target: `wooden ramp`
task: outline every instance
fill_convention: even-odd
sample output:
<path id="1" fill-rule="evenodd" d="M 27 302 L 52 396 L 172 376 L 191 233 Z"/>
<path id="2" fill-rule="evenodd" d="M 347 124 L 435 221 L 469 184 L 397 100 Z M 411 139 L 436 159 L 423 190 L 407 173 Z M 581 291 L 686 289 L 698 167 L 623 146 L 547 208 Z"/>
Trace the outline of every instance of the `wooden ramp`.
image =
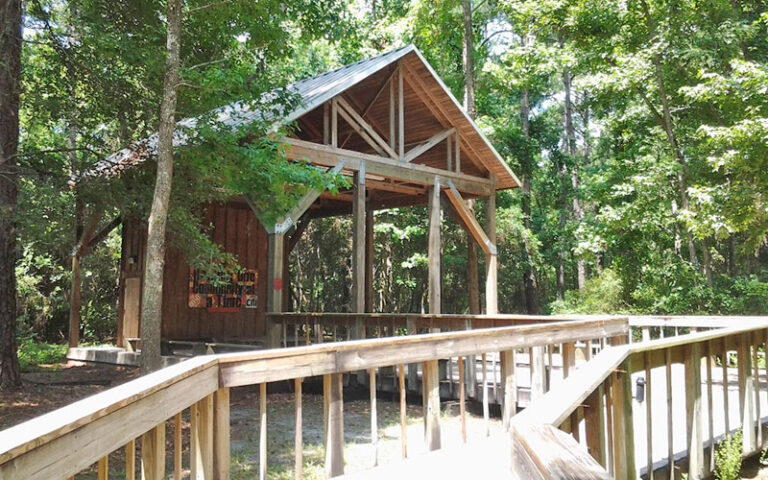
<path id="1" fill-rule="evenodd" d="M 612 478 L 573 437 L 550 425 L 516 427 L 510 435 L 497 435 L 459 447 L 438 450 L 399 462 L 340 477 L 346 480 L 423 479 L 434 478 L 464 480 L 478 478 L 489 478 L 507 480 L 564 480 L 569 479 L 592 480 L 608 480 Z"/>

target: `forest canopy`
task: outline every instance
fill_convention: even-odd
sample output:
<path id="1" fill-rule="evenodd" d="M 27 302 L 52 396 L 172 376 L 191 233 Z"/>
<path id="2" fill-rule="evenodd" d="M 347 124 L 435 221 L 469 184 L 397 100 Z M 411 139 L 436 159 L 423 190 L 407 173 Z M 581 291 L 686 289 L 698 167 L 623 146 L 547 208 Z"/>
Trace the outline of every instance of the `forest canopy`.
<path id="1" fill-rule="evenodd" d="M 498 194 L 499 308 L 502 312 L 556 313 L 757 314 L 768 311 L 768 4 L 762 0 L 643 0 L 628 2 L 621 0 L 354 0 L 226 2 L 185 1 L 177 118 L 199 116 L 235 101 L 256 102 L 264 92 L 413 42 L 460 101 L 472 93 L 476 121 L 524 184 L 522 188 Z M 151 168 L 72 189 L 71 181 L 114 152 L 157 131 L 165 54 L 164 1 L 33 0 L 24 2 L 17 223 L 17 330 L 23 339 L 62 340 L 67 330 L 71 256 L 87 211 L 102 209 L 98 231 L 123 212 L 147 219 L 155 174 Z M 178 151 L 169 216 L 172 247 L 184 249 L 193 264 L 203 266 L 222 256 L 208 236 L 197 206 L 248 191 L 276 215 L 305 190 L 328 182 L 314 171 L 281 160 L 272 141 L 242 142 L 242 138 L 262 138 L 266 124 L 226 134 L 211 124 L 194 147 Z M 427 298 L 426 212 L 416 207 L 375 213 L 374 307 L 377 311 L 422 312 Z M 313 221 L 290 258 L 294 310 L 340 311 L 348 304 L 351 272 L 351 220 L 340 217 Z M 83 336 L 92 342 L 115 338 L 120 229 L 111 230 L 83 261 Z M 443 226 L 443 313 L 470 312 L 466 233 L 453 221 Z M 289 196 L 274 185 L 299 185 Z M 485 208 L 474 207 L 481 221 Z"/>

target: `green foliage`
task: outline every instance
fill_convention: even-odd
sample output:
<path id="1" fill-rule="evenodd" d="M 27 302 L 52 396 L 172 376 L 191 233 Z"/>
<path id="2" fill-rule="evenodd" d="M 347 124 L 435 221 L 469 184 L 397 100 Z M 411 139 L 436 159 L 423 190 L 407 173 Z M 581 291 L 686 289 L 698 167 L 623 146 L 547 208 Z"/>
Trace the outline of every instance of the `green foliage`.
<path id="1" fill-rule="evenodd" d="M 583 291 L 574 290 L 567 292 L 564 301 L 556 301 L 551 304 L 552 314 L 607 314 L 622 313 L 627 311 L 627 305 L 623 302 L 624 294 L 621 280 L 616 272 L 610 269 L 606 269 L 598 276 L 588 280 Z"/>
<path id="2" fill-rule="evenodd" d="M 734 435 L 728 434 L 718 445 L 715 452 L 715 470 L 714 475 L 717 480 L 736 480 L 740 477 L 740 473 L 742 462 L 742 433 L 740 429 Z"/>
<path id="3" fill-rule="evenodd" d="M 67 345 L 61 344 L 39 343 L 30 338 L 19 341 L 18 356 L 21 370 L 26 372 L 38 370 L 41 365 L 49 365 L 64 362 L 67 350 Z"/>

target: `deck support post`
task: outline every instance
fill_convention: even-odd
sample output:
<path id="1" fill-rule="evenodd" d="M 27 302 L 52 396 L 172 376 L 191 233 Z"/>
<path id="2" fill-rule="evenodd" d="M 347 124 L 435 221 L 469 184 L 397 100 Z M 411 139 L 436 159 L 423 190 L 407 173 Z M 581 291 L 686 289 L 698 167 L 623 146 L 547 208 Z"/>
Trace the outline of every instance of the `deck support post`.
<path id="1" fill-rule="evenodd" d="M 343 475 L 344 471 L 344 460 L 343 451 L 344 441 L 343 418 L 343 374 L 331 374 L 325 376 L 327 384 L 325 403 L 327 406 L 327 423 L 325 445 L 325 470 L 327 478 Z"/>
<path id="2" fill-rule="evenodd" d="M 429 202 L 428 213 L 429 217 L 428 238 L 428 293 L 429 313 L 434 314 L 441 314 L 441 225 L 440 180 L 435 176 L 434 185 L 428 189 Z"/>
<path id="3" fill-rule="evenodd" d="M 704 454 L 702 429 L 703 425 L 701 405 L 702 394 L 701 387 L 701 345 L 697 343 L 686 345 L 684 356 L 686 403 L 687 448 L 689 453 L 688 462 L 688 479 L 695 480 L 703 478 L 704 474 Z"/>
<path id="4" fill-rule="evenodd" d="M 424 415 L 425 439 L 425 446 L 428 451 L 441 449 L 440 418 L 439 374 L 438 361 L 433 360 L 422 363 L 422 391 Z"/>
<path id="5" fill-rule="evenodd" d="M 214 434 L 214 448 L 213 455 L 215 478 L 219 480 L 229 480 L 230 476 L 230 392 L 228 387 L 218 388 L 214 396 L 214 420 L 213 424 Z"/>
<path id="6" fill-rule="evenodd" d="M 632 406 L 631 376 L 629 372 L 629 364 L 626 360 L 612 375 L 611 397 L 613 414 L 612 436 L 613 446 L 614 475 L 617 480 L 634 480 L 636 474 L 634 456 L 634 436 Z"/>
<path id="7" fill-rule="evenodd" d="M 163 480 L 165 477 L 165 423 L 161 423 L 149 431 L 142 435 L 141 446 L 141 476 L 143 480 Z"/>
<path id="8" fill-rule="evenodd" d="M 268 269 L 267 276 L 268 286 L 267 311 L 270 313 L 277 313 L 282 312 L 283 308 L 282 302 L 283 298 L 283 256 L 285 237 L 283 233 L 269 233 L 268 250 Z M 281 326 L 277 324 L 268 323 L 267 328 L 267 342 L 269 348 L 278 348 L 281 343 L 281 337 L 282 333 Z"/>
<path id="9" fill-rule="evenodd" d="M 354 177 L 353 200 L 352 204 L 353 220 L 352 233 L 353 237 L 352 262 L 352 286 L 350 311 L 354 313 L 365 313 L 365 301 L 366 287 L 365 283 L 366 271 L 366 233 L 365 164 L 361 162 L 361 167 Z M 352 335 L 353 339 L 365 338 L 364 326 L 360 320 L 356 320 Z"/>
<path id="10" fill-rule="evenodd" d="M 365 226 L 365 299 L 364 312 L 371 313 L 374 311 L 373 305 L 374 299 L 374 290 L 373 286 L 374 280 L 373 276 L 374 270 L 374 218 L 374 214 L 373 210 L 366 209 Z"/>
<path id="11" fill-rule="evenodd" d="M 495 191 L 487 198 L 486 205 L 486 234 L 489 241 L 494 247 L 486 256 L 486 286 L 485 290 L 486 304 L 486 314 L 492 315 L 498 313 L 497 275 L 498 269 L 498 258 L 495 247 L 497 240 L 496 237 L 496 198 Z"/>

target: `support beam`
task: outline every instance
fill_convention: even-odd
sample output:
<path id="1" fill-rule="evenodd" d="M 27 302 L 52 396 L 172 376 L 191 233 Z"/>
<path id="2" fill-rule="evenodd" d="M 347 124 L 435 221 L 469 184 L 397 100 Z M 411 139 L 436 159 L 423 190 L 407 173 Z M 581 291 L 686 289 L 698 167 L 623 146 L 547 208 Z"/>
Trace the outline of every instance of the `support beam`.
<path id="1" fill-rule="evenodd" d="M 285 154 L 289 160 L 307 160 L 312 164 L 320 166 L 335 167 L 341 160 L 345 161 L 344 169 L 354 171 L 359 170 L 360 162 L 365 161 L 367 174 L 381 176 L 394 180 L 423 185 L 430 186 L 434 183 L 434 177 L 439 177 L 442 184 L 447 185 L 448 180 L 452 181 L 458 191 L 469 194 L 488 197 L 492 192 L 492 183 L 489 179 L 460 173 L 453 172 L 418 164 L 400 162 L 382 157 L 350 150 L 341 149 L 293 138 L 286 138 L 284 143 L 289 144 Z"/>
<path id="2" fill-rule="evenodd" d="M 440 182 L 436 177 L 434 186 L 429 191 L 429 202 L 428 213 L 429 217 L 428 244 L 428 293 L 429 313 L 434 314 L 441 314 L 441 209 L 440 200 Z"/>
<path id="3" fill-rule="evenodd" d="M 498 295 L 497 286 L 498 264 L 498 256 L 496 252 L 496 197 L 495 193 L 487 197 L 486 206 L 486 232 L 489 245 L 495 246 L 492 250 L 489 248 L 490 252 L 486 253 L 486 286 L 485 290 L 486 294 L 486 314 L 491 315 L 498 313 Z"/>
<path id="4" fill-rule="evenodd" d="M 353 128 L 359 134 L 377 151 L 382 151 L 392 158 L 397 158 L 397 154 L 394 151 L 382 137 L 375 130 L 343 97 L 337 97 L 338 106 L 342 108 L 338 111 L 342 116 Z"/>
<path id="5" fill-rule="evenodd" d="M 432 136 L 424 143 L 410 150 L 403 159 L 406 162 L 410 162 L 431 149 L 455 132 L 455 128 L 450 128 Z"/>
<path id="6" fill-rule="evenodd" d="M 482 248 L 486 255 L 496 255 L 497 253 L 495 242 L 492 242 L 477 220 L 473 213 L 468 208 L 466 202 L 457 189 L 453 182 L 449 180 L 444 191 L 448 199 L 455 209 L 465 227 L 480 247 Z M 494 237 L 495 235 L 495 217 L 493 223 Z M 495 197 L 494 199 L 494 213 L 495 211 Z"/>

